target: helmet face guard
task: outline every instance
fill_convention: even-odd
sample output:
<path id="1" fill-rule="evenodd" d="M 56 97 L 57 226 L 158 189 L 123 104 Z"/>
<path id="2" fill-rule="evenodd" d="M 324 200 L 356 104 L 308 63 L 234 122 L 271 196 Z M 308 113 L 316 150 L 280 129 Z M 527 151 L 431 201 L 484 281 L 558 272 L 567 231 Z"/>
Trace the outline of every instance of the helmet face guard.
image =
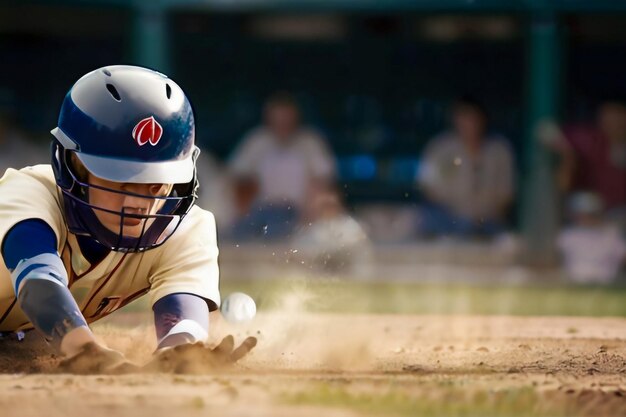
<path id="1" fill-rule="evenodd" d="M 63 204 L 63 210 L 70 233 L 89 236 L 114 251 L 129 252 L 141 252 L 163 244 L 178 227 L 195 202 L 198 185 L 195 165 L 199 150 L 194 144 L 195 128 L 193 110 L 183 90 L 165 75 L 145 68 L 119 65 L 101 68 L 86 74 L 75 83 L 66 96 L 61 107 L 57 127 L 52 130 L 52 167 Z M 147 184 L 172 184 L 172 191 L 166 196 L 140 195 L 90 184 L 88 179 L 76 172 L 73 156 L 94 176 L 114 183 Z M 148 214 L 138 214 L 133 210 L 98 206 L 90 196 L 95 190 L 115 196 L 123 195 L 150 200 Z"/>
<path id="2" fill-rule="evenodd" d="M 79 179 L 70 162 L 71 151 L 65 150 L 57 141 L 53 141 L 52 147 L 53 157 L 53 168 L 63 199 L 64 213 L 69 231 L 75 234 L 89 236 L 101 244 L 114 251 L 125 252 L 140 252 L 157 247 L 164 243 L 176 230 L 197 199 L 197 190 L 198 186 L 197 177 L 194 171 L 193 180 L 185 184 L 174 184 L 172 189 L 168 196 L 163 197 L 138 194 L 98 186 Z M 140 214 L 127 212 L 123 206 L 117 211 L 95 205 L 89 201 L 90 191 L 94 189 L 119 195 L 131 196 L 152 201 L 156 206 L 160 206 L 155 214 Z M 112 214 L 119 217 L 119 227 L 115 232 L 104 226 L 97 216 L 96 212 Z M 141 232 L 136 233 L 136 227 L 132 228 L 134 232 L 129 232 L 129 228 L 125 224 L 127 219 L 136 219 L 141 221 Z M 193 158 L 195 162 L 200 150 L 196 150 Z"/>

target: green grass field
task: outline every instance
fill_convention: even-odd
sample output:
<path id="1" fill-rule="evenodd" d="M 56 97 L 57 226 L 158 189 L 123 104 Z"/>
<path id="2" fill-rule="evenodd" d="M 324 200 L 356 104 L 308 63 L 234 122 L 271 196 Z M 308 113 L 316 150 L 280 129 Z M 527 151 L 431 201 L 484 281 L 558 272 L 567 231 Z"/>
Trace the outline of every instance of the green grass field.
<path id="1" fill-rule="evenodd" d="M 529 285 L 507 286 L 497 285 L 435 284 L 335 281 L 288 280 L 278 281 L 239 281 L 223 282 L 221 288 L 223 296 L 234 291 L 242 291 L 251 295 L 259 305 L 260 309 L 270 309 L 278 307 L 292 298 L 303 303 L 307 311 L 316 312 L 376 313 L 420 314 L 476 314 L 592 316 L 626 316 L 626 287 L 602 287 L 551 285 Z"/>
<path id="2" fill-rule="evenodd" d="M 445 381 L 438 386 L 438 394 L 436 399 L 421 391 L 417 396 L 391 390 L 381 393 L 355 394 L 344 388 L 330 387 L 323 383 L 307 391 L 287 397 L 284 401 L 289 404 L 298 405 L 312 405 L 330 407 L 341 407 L 375 416 L 389 416 L 408 417 L 412 416 L 429 417 L 443 416 L 472 417 L 504 416 L 511 417 L 570 417 L 580 415 L 573 404 L 569 404 L 566 398 L 548 402 L 531 387 L 513 388 L 489 392 L 468 393 L 467 387 Z"/>
<path id="3" fill-rule="evenodd" d="M 362 282 L 338 280 L 286 279 L 269 281 L 223 280 L 221 284 L 222 298 L 234 291 L 246 292 L 254 298 L 260 311 L 266 311 L 293 306 L 299 310 L 315 312 L 362 313 L 510 315 L 524 316 L 534 315 L 553 316 L 586 316 L 601 317 L 605 316 L 626 317 L 626 287 L 609 287 L 550 285 L 504 285 L 434 284 L 383 282 Z M 141 300 L 126 307 L 131 311 L 146 308 L 147 300 Z"/>

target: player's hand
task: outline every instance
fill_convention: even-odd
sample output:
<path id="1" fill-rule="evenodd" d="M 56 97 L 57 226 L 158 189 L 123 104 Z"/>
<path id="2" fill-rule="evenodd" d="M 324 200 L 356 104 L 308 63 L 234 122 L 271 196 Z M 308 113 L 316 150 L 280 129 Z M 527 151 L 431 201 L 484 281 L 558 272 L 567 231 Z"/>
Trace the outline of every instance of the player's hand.
<path id="1" fill-rule="evenodd" d="M 65 359 L 58 366 L 58 371 L 77 374 L 91 374 L 114 373 L 127 373 L 139 370 L 137 366 L 128 362 L 122 353 L 105 347 L 93 342 L 89 342 L 82 346 L 82 349 L 75 355 Z"/>
<path id="2" fill-rule="evenodd" d="M 244 340 L 241 345 L 235 348 L 233 336 L 229 335 L 224 338 L 218 346 L 214 347 L 210 347 L 203 343 L 186 344 L 164 349 L 156 354 L 153 360 L 143 368 L 144 371 L 153 372 L 180 373 L 201 373 L 213 370 L 226 368 L 232 365 L 250 352 L 257 345 L 257 339 L 254 337 L 249 337 Z"/>

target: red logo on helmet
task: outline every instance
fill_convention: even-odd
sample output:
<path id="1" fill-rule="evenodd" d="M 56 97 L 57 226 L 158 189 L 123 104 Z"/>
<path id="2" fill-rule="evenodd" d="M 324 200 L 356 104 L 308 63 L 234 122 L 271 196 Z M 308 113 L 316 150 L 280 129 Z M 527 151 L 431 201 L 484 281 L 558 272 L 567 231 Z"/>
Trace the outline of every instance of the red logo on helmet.
<path id="1" fill-rule="evenodd" d="M 149 142 L 153 146 L 157 145 L 157 144 L 161 138 L 163 131 L 161 126 L 152 115 L 142 120 L 134 127 L 132 132 L 132 136 L 139 146 L 142 146 Z"/>

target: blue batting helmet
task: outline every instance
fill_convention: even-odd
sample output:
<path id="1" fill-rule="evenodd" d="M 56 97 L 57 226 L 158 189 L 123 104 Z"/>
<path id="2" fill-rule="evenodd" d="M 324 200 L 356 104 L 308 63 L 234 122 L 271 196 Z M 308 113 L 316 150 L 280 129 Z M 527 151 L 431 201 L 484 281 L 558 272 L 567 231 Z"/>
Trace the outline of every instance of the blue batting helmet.
<path id="1" fill-rule="evenodd" d="M 192 108 L 182 89 L 165 75 L 145 68 L 130 66 L 109 66 L 90 72 L 78 80 L 66 95 L 61 108 L 57 127 L 51 131 L 54 137 L 52 144 L 52 164 L 57 184 L 62 192 L 65 218 L 72 233 L 89 236 L 113 250 L 129 252 L 143 251 L 162 244 L 176 229 L 195 201 L 197 186 L 195 163 L 199 150 L 194 144 L 195 126 Z M 120 230 L 114 233 L 99 222 L 94 210 L 111 211 L 89 204 L 89 191 L 91 186 L 85 178 L 81 178 L 72 162 L 71 153 L 91 174 L 109 181 L 124 183 L 157 184 L 173 184 L 172 192 L 166 197 L 142 196 L 146 198 L 161 199 L 159 212 L 150 215 L 115 212 L 120 218 Z M 124 218 L 138 218 L 144 221 L 141 236 L 130 237 L 124 234 Z M 122 191 L 107 190 L 118 193 Z"/>

